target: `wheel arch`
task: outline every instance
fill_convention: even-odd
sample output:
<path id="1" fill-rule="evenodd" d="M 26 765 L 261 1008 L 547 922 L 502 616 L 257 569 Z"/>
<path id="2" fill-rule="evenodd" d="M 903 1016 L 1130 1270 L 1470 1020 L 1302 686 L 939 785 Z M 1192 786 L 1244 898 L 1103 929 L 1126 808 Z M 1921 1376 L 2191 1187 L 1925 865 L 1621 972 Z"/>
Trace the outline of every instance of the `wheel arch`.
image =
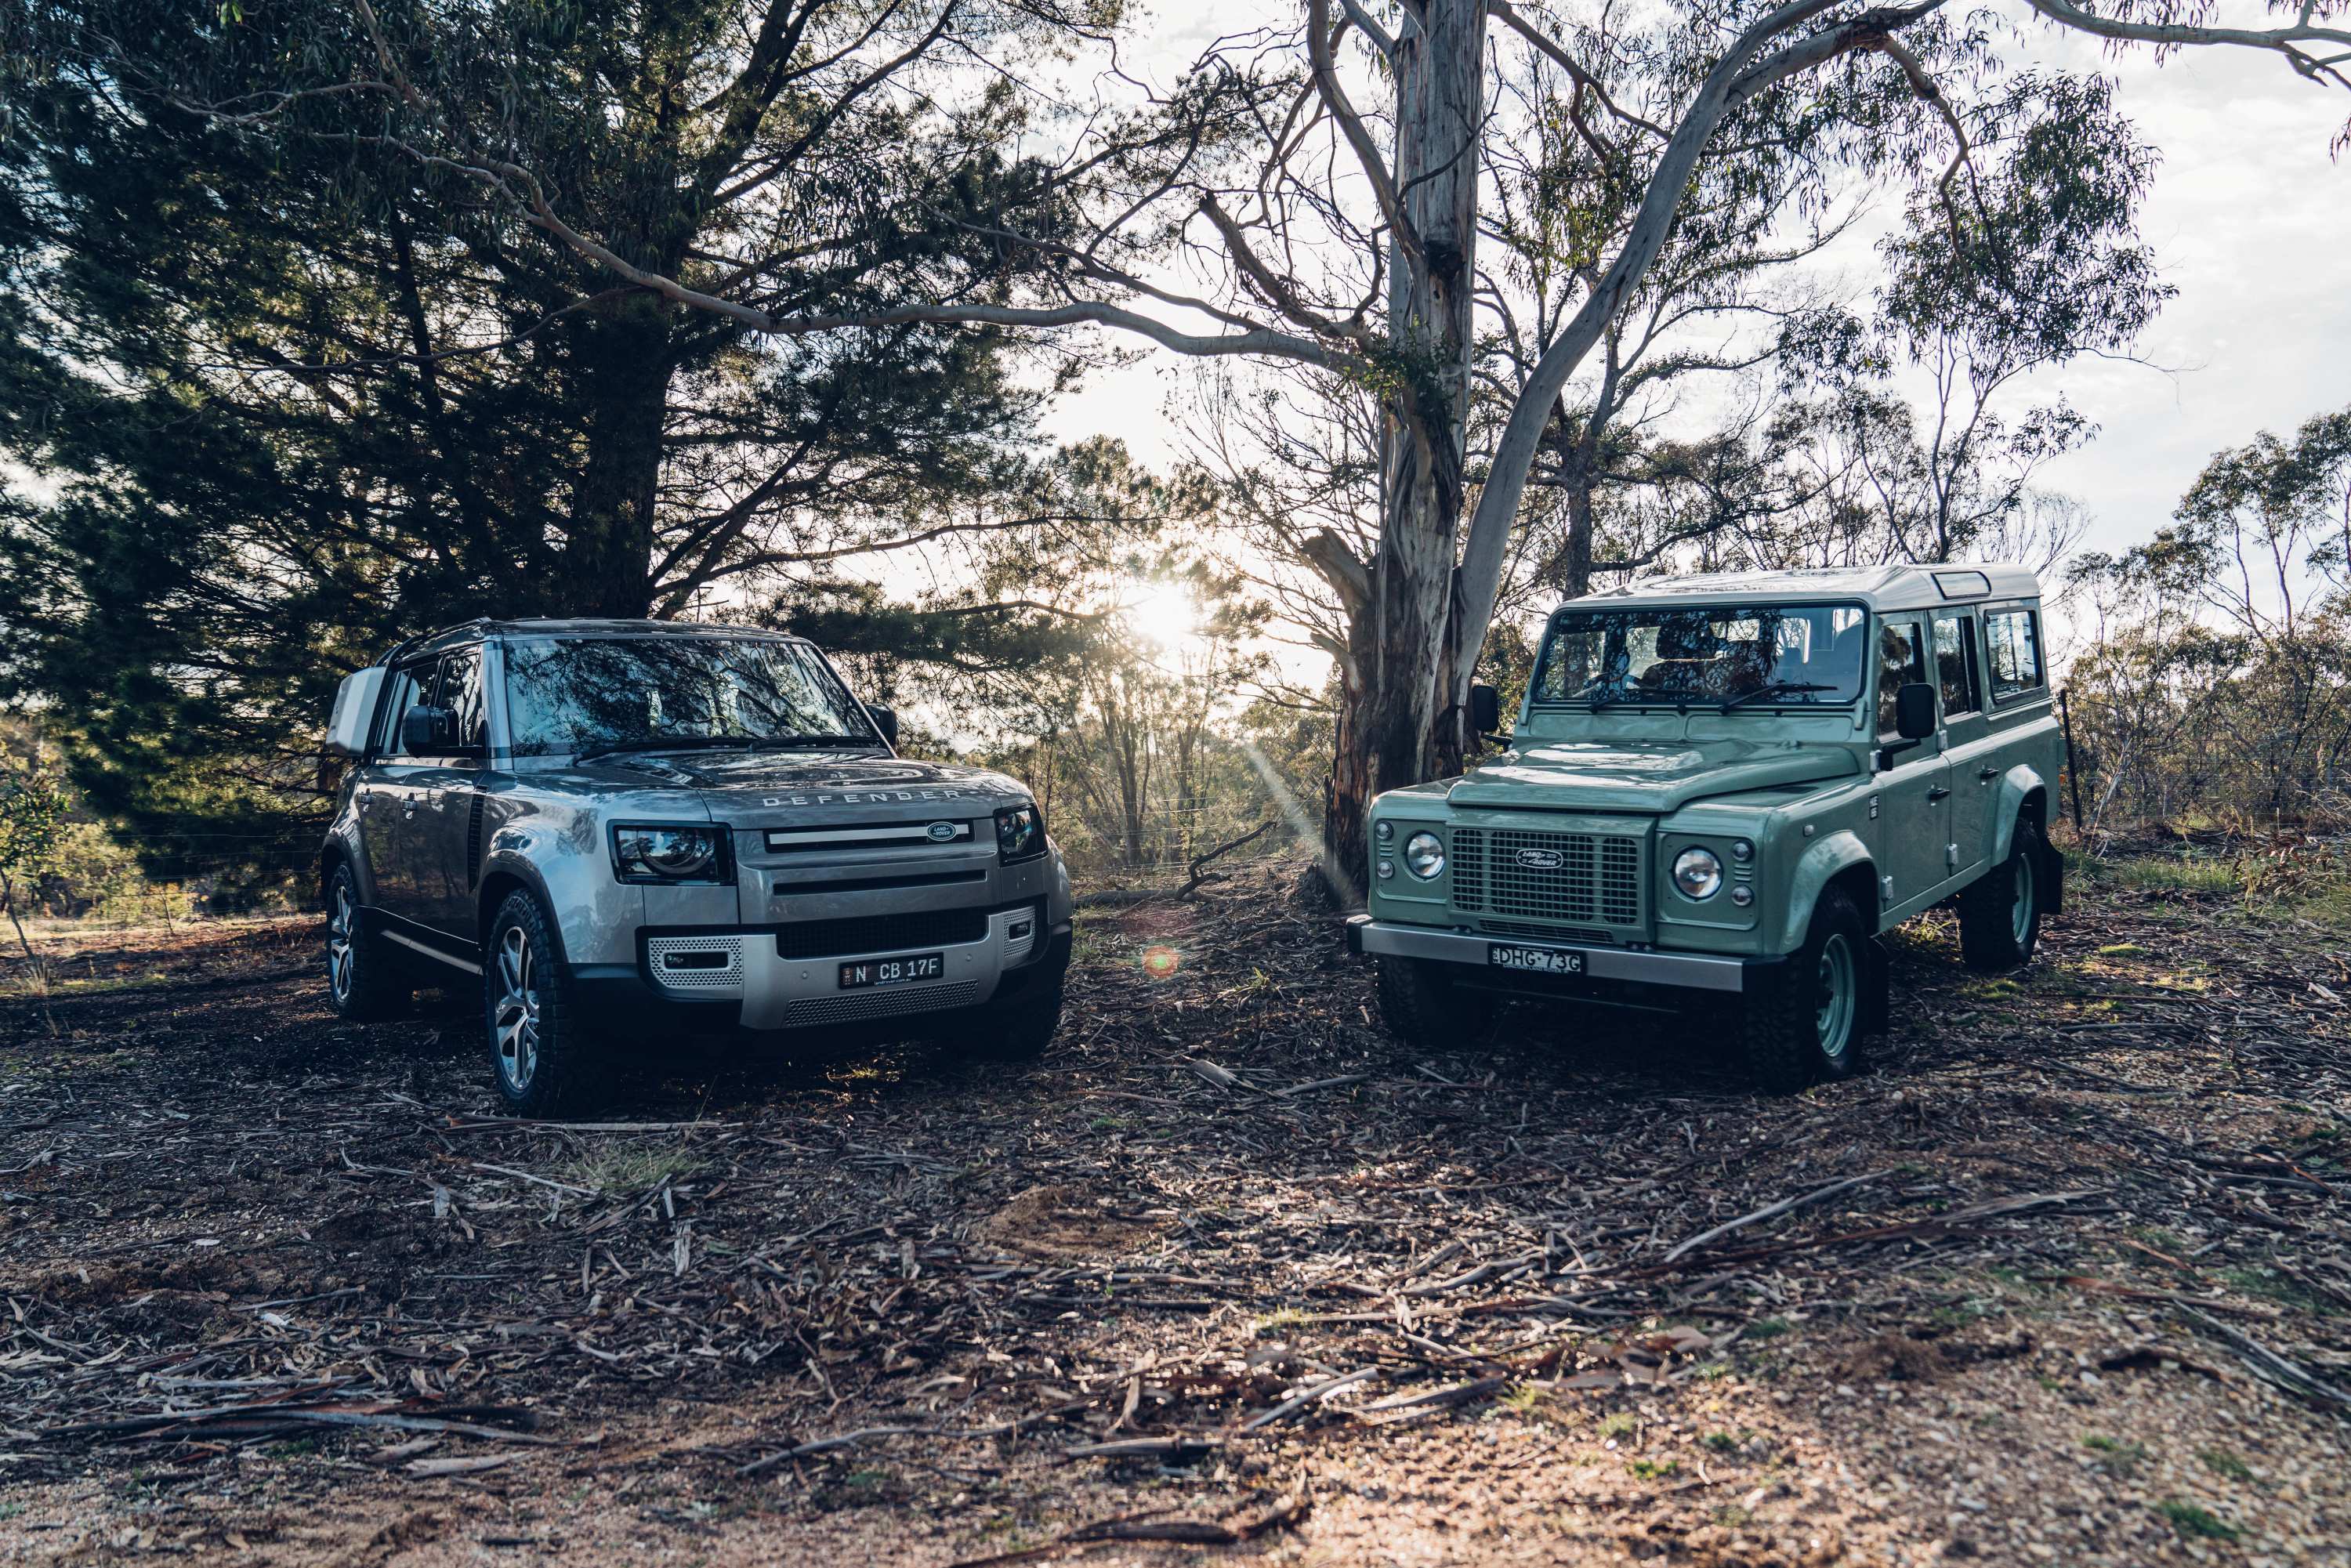
<path id="1" fill-rule="evenodd" d="M 539 903 L 548 930 L 557 947 L 556 959 L 564 961 L 562 929 L 554 904 L 537 868 L 525 860 L 498 855 L 485 870 L 477 894 L 477 937 L 486 959 L 492 922 L 507 898 L 516 892 L 528 893 Z"/>
<path id="2" fill-rule="evenodd" d="M 1858 835 L 1842 829 L 1807 845 L 1792 875 L 1776 949 L 1783 954 L 1798 951 L 1808 936 L 1811 920 L 1821 898 L 1833 887 L 1847 889 L 1863 918 L 1865 935 L 1876 933 L 1878 904 L 1874 860 Z"/>
<path id="3" fill-rule="evenodd" d="M 1989 863 L 2004 863 L 2011 852 L 2018 819 L 2029 814 L 2045 833 L 2048 826 L 2047 807 L 2050 793 L 2047 782 L 2031 765 L 2020 763 L 2011 767 L 2001 780 L 1995 815 L 1996 833 Z"/>

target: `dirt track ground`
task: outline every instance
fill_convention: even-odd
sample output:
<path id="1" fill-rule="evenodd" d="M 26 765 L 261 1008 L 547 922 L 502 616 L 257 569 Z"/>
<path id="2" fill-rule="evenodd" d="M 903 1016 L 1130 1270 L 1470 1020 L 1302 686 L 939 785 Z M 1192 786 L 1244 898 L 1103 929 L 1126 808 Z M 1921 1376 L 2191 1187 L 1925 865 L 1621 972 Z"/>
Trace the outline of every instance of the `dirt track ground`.
<path id="1" fill-rule="evenodd" d="M 0 1561 L 102 1561 L 187 1553 L 257 1563 L 1190 1562 L 2157 1563 L 2351 1561 L 2351 933 L 2211 887 L 2093 885 L 2014 981 L 1966 974 L 1949 930 L 1930 925 L 1896 941 L 1898 1027 L 1865 1076 L 1785 1100 L 1759 1099 L 1689 1031 L 1593 1014 L 1412 1060 L 1371 1025 L 1367 978 L 1271 872 L 1187 903 L 1086 917 L 1069 1027 L 1043 1064 L 987 1072 L 897 1048 L 739 1069 L 689 1056 L 612 1105 L 609 1131 L 496 1120 L 465 1017 L 444 1011 L 361 1031 L 326 1013 L 305 925 L 88 945 L 59 966 L 64 993 L 0 1006 Z M 1687 1247 L 1723 1223 L 1806 1194 L 1815 1199 Z"/>

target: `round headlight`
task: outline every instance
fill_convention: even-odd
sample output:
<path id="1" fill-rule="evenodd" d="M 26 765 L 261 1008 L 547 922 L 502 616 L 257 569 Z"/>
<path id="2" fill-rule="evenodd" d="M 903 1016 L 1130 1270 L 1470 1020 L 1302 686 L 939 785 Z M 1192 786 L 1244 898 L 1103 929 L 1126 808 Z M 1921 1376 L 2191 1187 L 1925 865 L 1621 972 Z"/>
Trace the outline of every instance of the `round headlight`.
<path id="1" fill-rule="evenodd" d="M 1723 879 L 1721 862 L 1713 852 L 1702 847 L 1692 847 L 1682 852 L 1673 862 L 1672 876 L 1678 890 L 1692 901 L 1702 901 L 1710 897 L 1721 887 Z"/>
<path id="2" fill-rule="evenodd" d="M 1423 831 L 1414 834 L 1405 841 L 1405 859 L 1407 867 L 1415 876 L 1422 880 L 1433 879 L 1445 869 L 1445 854 L 1441 841 L 1433 833 Z"/>

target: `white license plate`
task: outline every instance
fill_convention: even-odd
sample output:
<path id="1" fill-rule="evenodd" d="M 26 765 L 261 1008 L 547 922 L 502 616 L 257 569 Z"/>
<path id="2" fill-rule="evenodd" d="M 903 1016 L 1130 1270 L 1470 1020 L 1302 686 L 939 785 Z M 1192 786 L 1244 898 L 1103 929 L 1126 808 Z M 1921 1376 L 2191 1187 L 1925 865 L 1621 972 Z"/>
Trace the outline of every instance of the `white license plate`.
<path id="1" fill-rule="evenodd" d="M 944 957 L 941 952 L 889 958 L 840 963 L 838 988 L 845 989 L 894 985 L 938 979 L 944 974 Z"/>
<path id="2" fill-rule="evenodd" d="M 1559 975 L 1579 975 L 1584 972 L 1584 956 L 1579 952 L 1497 944 L 1489 944 L 1489 961 L 1490 967 L 1526 972 Z"/>

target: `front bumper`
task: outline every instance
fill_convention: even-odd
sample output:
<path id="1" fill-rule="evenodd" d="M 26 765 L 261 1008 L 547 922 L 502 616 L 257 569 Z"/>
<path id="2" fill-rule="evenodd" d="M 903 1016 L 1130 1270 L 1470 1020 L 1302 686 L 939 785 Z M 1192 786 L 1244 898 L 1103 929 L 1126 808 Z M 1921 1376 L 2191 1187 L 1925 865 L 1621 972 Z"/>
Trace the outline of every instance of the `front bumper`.
<path id="1" fill-rule="evenodd" d="M 966 1010 L 1054 982 L 1069 959 L 1070 932 L 1048 928 L 1040 903 L 987 911 L 984 935 L 972 941 L 919 941 L 863 952 L 788 956 L 774 928 L 669 928 L 641 933 L 639 964 L 578 966 L 572 975 L 597 1007 L 639 1017 L 665 1014 L 716 1027 L 736 1026 L 760 1031 L 830 1027 Z M 841 967 L 917 954 L 939 953 L 943 970 L 935 979 L 852 988 L 840 986 Z"/>
<path id="2" fill-rule="evenodd" d="M 1588 978 L 1739 995 L 1750 988 L 1751 973 L 1782 960 L 1654 952 L 1476 934 L 1377 921 L 1367 915 L 1355 915 L 1348 922 L 1348 944 L 1351 953 L 1417 958 L 1458 963 L 1489 971 L 1489 948 L 1498 946 L 1581 953 Z M 1499 978 L 1512 972 L 1493 970 Z"/>

